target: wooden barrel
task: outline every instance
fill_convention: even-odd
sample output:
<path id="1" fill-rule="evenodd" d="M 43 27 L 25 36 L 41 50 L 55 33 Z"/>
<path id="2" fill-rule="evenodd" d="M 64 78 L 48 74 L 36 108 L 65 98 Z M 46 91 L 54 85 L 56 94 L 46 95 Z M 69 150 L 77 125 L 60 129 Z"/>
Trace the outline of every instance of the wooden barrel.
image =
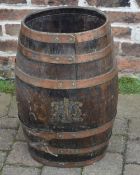
<path id="1" fill-rule="evenodd" d="M 101 12 L 95 9 L 91 9 L 79 7 L 61 7 L 59 8 L 54 8 L 34 13 L 28 16 L 22 21 L 19 39 L 16 63 L 16 80 L 18 108 L 18 115 L 28 142 L 30 152 L 33 158 L 49 166 L 66 167 L 79 167 L 91 164 L 96 161 L 100 160 L 105 154 L 112 131 L 113 122 L 117 111 L 118 87 L 118 74 L 116 66 L 116 62 L 113 57 L 113 43 L 110 25 L 106 16 Z"/>

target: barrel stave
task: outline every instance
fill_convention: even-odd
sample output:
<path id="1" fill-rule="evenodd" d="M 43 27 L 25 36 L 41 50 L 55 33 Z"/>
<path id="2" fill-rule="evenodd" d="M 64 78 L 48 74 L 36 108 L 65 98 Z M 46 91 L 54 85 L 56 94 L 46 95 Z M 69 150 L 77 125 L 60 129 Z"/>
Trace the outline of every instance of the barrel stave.
<path id="1" fill-rule="evenodd" d="M 29 126 L 31 122 L 38 124 L 42 123 L 41 124 L 40 128 L 45 127 L 48 125 L 53 124 L 57 126 L 59 122 L 59 126 L 65 124 L 65 120 L 66 122 L 71 124 L 70 127 L 74 125 L 75 128 L 79 128 L 79 123 L 81 127 L 97 127 L 112 119 L 116 114 L 117 93 L 118 92 L 114 90 L 117 88 L 117 77 L 111 81 L 95 87 L 82 89 L 68 90 L 56 90 L 39 88 L 31 86 L 23 82 L 17 78 L 17 96 L 19 112 L 20 118 L 25 124 Z M 65 110 L 68 108 L 69 112 L 69 117 L 65 114 L 67 114 Z M 35 120 L 33 114 L 32 116 L 32 112 L 36 114 Z M 23 106 L 22 101 L 26 101 Z M 56 109 L 60 110 L 57 113 Z M 76 126 L 73 124 L 77 123 Z"/>
<path id="2" fill-rule="evenodd" d="M 95 76 L 101 75 L 106 73 L 110 71 L 113 67 L 113 58 L 112 53 L 109 54 L 105 57 L 94 61 L 77 64 L 59 64 L 45 63 L 31 60 L 26 57 L 21 53 L 19 53 L 21 52 L 17 53 L 17 61 L 16 65 L 23 71 L 27 74 L 40 78 L 44 79 L 61 80 L 79 80 L 92 78 Z"/>

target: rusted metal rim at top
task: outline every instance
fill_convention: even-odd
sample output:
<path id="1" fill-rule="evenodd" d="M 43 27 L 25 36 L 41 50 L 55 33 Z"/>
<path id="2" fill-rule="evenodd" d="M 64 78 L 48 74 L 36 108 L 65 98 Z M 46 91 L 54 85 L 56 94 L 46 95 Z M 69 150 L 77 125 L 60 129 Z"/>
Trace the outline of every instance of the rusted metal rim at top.
<path id="1" fill-rule="evenodd" d="M 69 43 L 82 42 L 92 40 L 99 37 L 104 35 L 104 34 L 109 32 L 110 31 L 110 27 L 108 19 L 103 12 L 94 8 L 90 9 L 92 8 L 74 7 L 58 7 L 54 8 L 51 8 L 37 12 L 33 13 L 29 15 L 25 18 L 24 19 L 21 24 L 21 33 L 28 37 L 37 41 L 40 41 L 50 43 Z M 61 9 L 70 9 L 70 8 L 87 10 L 92 11 L 94 11 L 98 13 L 104 17 L 105 19 L 105 23 L 101 26 L 95 29 L 90 30 L 82 32 L 72 33 L 59 33 L 43 32 L 32 29 L 27 26 L 25 22 L 27 18 L 28 18 L 33 15 L 42 13 L 46 11 Z"/>

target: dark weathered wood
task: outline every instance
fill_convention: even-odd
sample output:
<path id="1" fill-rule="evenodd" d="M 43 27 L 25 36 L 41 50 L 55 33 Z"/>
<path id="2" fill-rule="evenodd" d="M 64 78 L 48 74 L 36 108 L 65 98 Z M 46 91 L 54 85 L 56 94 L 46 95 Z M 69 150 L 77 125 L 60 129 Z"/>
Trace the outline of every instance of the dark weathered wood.
<path id="1" fill-rule="evenodd" d="M 88 165 L 102 158 L 107 148 L 109 140 L 111 136 L 114 118 L 117 112 L 118 86 L 118 78 L 116 68 L 116 62 L 113 57 L 112 49 L 111 45 L 113 44 L 110 31 L 110 26 L 106 17 L 101 12 L 94 9 L 63 7 L 46 10 L 30 15 L 22 22 L 21 31 L 19 38 L 19 47 L 17 55 L 16 68 L 16 87 L 18 106 L 18 114 L 23 126 L 24 132 L 27 138 L 30 152 L 34 159 L 51 166 L 66 167 L 72 167 Z"/>
<path id="2" fill-rule="evenodd" d="M 21 44 L 22 44 L 26 47 L 32 50 L 43 53 L 47 54 L 61 56 L 59 55 L 71 56 L 77 54 L 81 54 L 90 53 L 94 51 L 97 51 L 102 49 L 110 43 L 111 41 L 110 35 L 106 35 L 100 38 L 95 39 L 90 41 L 83 42 L 75 44 L 76 43 L 49 43 L 37 41 L 34 40 L 24 36 L 25 35 L 20 35 L 20 40 Z"/>
<path id="3" fill-rule="evenodd" d="M 54 64 L 38 62 L 28 59 L 22 54 L 21 53 L 17 53 L 17 61 L 16 63 L 18 67 L 26 73 L 28 74 L 39 78 L 50 79 L 56 80 L 57 79 L 64 80 L 68 79 L 71 80 L 88 79 L 99 75 L 104 74 L 111 70 L 113 66 L 113 56 L 110 54 L 109 54 L 105 57 L 101 59 L 90 62 L 83 63 L 77 64 L 56 64 L 54 67 Z"/>

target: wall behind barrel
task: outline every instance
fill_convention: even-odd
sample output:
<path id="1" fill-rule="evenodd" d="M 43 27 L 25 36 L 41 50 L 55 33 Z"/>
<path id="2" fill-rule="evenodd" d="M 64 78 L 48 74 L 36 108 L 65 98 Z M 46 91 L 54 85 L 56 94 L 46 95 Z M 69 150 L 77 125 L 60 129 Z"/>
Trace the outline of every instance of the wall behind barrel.
<path id="1" fill-rule="evenodd" d="M 112 31 L 114 36 L 115 44 L 115 53 L 117 57 L 118 61 L 118 66 L 121 73 L 140 73 L 140 0 L 81 0 L 0 0 L 0 78 L 14 78 L 14 65 L 17 45 L 17 41 L 20 24 L 21 19 L 26 15 L 32 11 L 43 9 L 50 6 L 68 5 L 91 6 L 95 6 L 104 11 L 108 15 L 110 20 L 112 24 Z"/>

